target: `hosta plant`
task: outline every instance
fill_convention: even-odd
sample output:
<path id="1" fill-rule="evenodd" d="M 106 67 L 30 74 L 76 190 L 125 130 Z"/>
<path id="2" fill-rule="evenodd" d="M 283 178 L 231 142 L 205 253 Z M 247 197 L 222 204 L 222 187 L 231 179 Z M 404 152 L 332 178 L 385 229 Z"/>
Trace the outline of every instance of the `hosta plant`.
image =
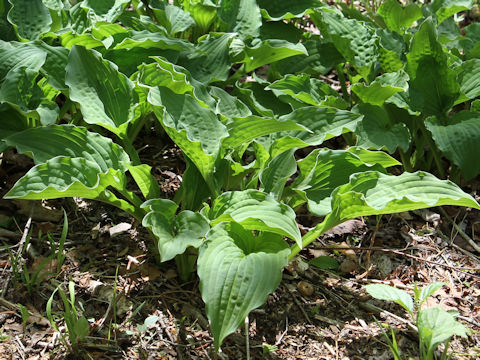
<path id="1" fill-rule="evenodd" d="M 363 22 L 347 19 L 337 10 L 313 0 L 295 3 L 270 1 L 221 0 L 148 1 L 120 1 L 105 3 L 97 1 L 31 1 L 11 0 L 2 9 L 8 36 L 22 41 L 0 41 L 0 111 L 2 118 L 0 145 L 30 156 L 36 164 L 7 193 L 4 198 L 41 199 L 80 197 L 101 201 L 124 210 L 150 230 L 159 261 L 176 261 L 182 279 L 188 279 L 196 268 L 217 351 L 225 337 L 237 330 L 251 310 L 262 305 L 279 284 L 283 268 L 302 249 L 326 231 L 348 219 L 444 205 L 466 206 L 480 209 L 478 203 L 455 184 L 422 171 L 390 176 L 388 169 L 402 164 L 386 152 L 369 150 L 360 129 L 373 129 L 366 112 L 377 113 L 383 101 L 408 88 L 408 73 L 399 68 L 376 78 L 376 52 L 369 53 L 368 58 L 344 51 L 349 43 L 341 38 L 358 30 L 367 39 L 364 49 L 380 43 Z M 149 166 L 136 149 L 141 132 L 154 129 L 160 143 L 166 136 L 181 150 L 186 164 L 180 188 L 173 199 L 165 199 Z M 348 63 L 358 74 L 358 88 L 376 101 L 351 108 L 349 98 L 341 95 L 316 75 Z M 296 211 L 303 206 L 323 220 L 302 237 L 296 219 Z M 306 17 L 323 22 L 321 27 L 344 34 L 321 37 L 298 30 Z M 323 142 L 342 136 L 359 144 L 334 151 L 322 146 Z M 402 140 L 406 125 L 388 126 L 392 133 L 378 135 L 383 139 Z M 432 28 L 432 20 L 426 19 L 418 33 Z M 378 146 L 394 153 L 397 145 Z"/>

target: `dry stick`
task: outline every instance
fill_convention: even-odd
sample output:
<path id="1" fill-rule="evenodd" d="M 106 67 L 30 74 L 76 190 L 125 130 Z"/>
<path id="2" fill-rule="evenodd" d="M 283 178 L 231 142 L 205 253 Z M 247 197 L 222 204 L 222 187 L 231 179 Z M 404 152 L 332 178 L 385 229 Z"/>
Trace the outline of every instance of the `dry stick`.
<path id="1" fill-rule="evenodd" d="M 26 224 L 20 241 L 18 245 L 18 247 L 16 255 L 16 259 L 20 259 L 19 260 L 17 264 L 18 267 L 23 267 L 23 264 L 24 260 L 21 256 L 22 251 L 28 235 L 29 234 L 31 225 L 34 207 L 32 206 L 30 210 L 30 214 Z M 0 296 L 5 297 L 6 294 L 8 290 L 9 285 L 13 270 L 13 265 L 10 270 L 10 274 L 8 275 L 3 288 Z"/>
<path id="2" fill-rule="evenodd" d="M 309 324 L 312 324 L 312 322 L 308 315 L 303 308 L 297 298 L 296 298 L 294 293 L 286 286 L 285 287 L 290 294 L 294 301 L 301 311 L 305 318 Z"/>
<path id="3" fill-rule="evenodd" d="M 480 253 L 480 246 L 475 243 L 475 241 L 468 236 L 452 219 L 446 212 L 443 208 L 440 207 L 439 209 L 442 214 L 453 226 L 456 230 L 469 244 L 471 246 L 478 252 Z"/>
<path id="4" fill-rule="evenodd" d="M 440 266 L 450 269 L 464 272 L 465 270 L 472 271 L 480 271 L 480 268 L 461 268 L 449 265 L 436 262 L 412 255 L 404 253 L 403 252 L 391 249 L 377 248 L 355 247 L 336 247 L 320 246 L 316 246 L 315 249 L 332 250 L 344 250 L 365 251 L 369 250 L 372 251 L 378 251 L 388 253 L 392 253 L 416 260 L 421 261 Z M 480 279 L 480 276 L 469 273 L 464 273 L 470 276 Z"/>

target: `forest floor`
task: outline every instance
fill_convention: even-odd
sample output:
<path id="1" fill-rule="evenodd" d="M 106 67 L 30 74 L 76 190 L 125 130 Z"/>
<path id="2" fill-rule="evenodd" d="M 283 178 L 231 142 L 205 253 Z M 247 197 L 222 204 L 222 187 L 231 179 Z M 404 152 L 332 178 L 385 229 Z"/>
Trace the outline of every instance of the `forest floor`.
<path id="1" fill-rule="evenodd" d="M 196 278 L 186 284 L 179 281 L 174 261 L 158 265 L 148 248 L 152 242 L 149 233 L 127 215 L 114 208 L 95 202 L 86 202 L 81 199 L 63 199 L 48 202 L 0 201 L 0 269 L 0 359 L 247 359 L 246 329 L 241 329 L 226 339 L 218 355 L 214 355 L 213 342 Z M 418 344 L 412 321 L 401 307 L 396 304 L 372 299 L 363 288 L 368 283 L 389 284 L 411 292 L 415 283 L 419 288 L 438 280 L 446 284 L 425 304 L 459 312 L 458 320 L 471 330 L 468 338 L 454 338 L 449 346 L 452 359 L 480 359 L 480 256 L 457 231 L 459 226 L 473 241 L 480 241 L 480 213 L 463 208 L 445 207 L 443 212 L 438 209 L 353 220 L 338 226 L 320 238 L 300 255 L 284 272 L 281 284 L 262 307 L 253 311 L 249 317 L 248 348 L 252 359 L 393 359 L 376 321 L 393 329 L 404 358 L 418 358 Z M 59 284 L 68 296 L 69 281 L 73 284 L 77 311 L 89 320 L 90 334 L 76 349 L 69 348 L 64 321 L 64 306 L 58 291 L 53 297 L 52 306 L 53 318 L 59 328 L 52 327 L 46 315 L 47 303 Z M 176 148 L 167 146 L 161 149 L 147 149 L 141 154 L 153 168 L 165 196 L 171 198 L 179 186 L 183 169 L 181 155 Z M 3 158 L 0 176 L 5 191 L 31 166 L 29 158 L 8 152 Z M 326 255 L 334 258 L 340 265 L 337 271 L 322 270 L 308 264 L 312 258 Z M 63 226 L 63 209 L 67 212 L 68 232 L 64 247 L 65 259 L 58 258 L 56 249 Z M 300 214 L 298 219 L 305 231 L 315 223 L 309 216 Z M 472 182 L 465 190 L 478 198 L 478 182 Z"/>

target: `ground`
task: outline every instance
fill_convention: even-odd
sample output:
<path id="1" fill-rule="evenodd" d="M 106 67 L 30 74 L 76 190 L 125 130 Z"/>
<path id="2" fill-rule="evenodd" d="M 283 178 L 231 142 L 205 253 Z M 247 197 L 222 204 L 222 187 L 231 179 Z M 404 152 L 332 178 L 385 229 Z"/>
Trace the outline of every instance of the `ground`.
<path id="1" fill-rule="evenodd" d="M 197 279 L 180 284 L 174 262 L 158 264 L 148 247 L 152 244 L 149 233 L 126 214 L 103 204 L 79 199 L 60 199 L 46 202 L 12 201 L 1 200 L 0 236 L 4 245 L 0 250 L 0 285 L 3 290 L 0 300 L 1 359 L 247 359 L 247 349 L 252 359 L 393 359 L 378 324 L 393 328 L 404 357 L 418 358 L 417 340 L 412 321 L 401 307 L 392 303 L 372 299 L 363 288 L 368 283 L 389 284 L 411 292 L 415 283 L 420 287 L 440 280 L 446 284 L 425 305 L 440 306 L 447 310 L 458 310 L 460 321 L 471 330 L 468 338 L 454 338 L 450 346 L 451 359 L 474 359 L 480 357 L 480 263 L 478 255 L 468 242 L 479 241 L 480 213 L 468 209 L 452 207 L 353 220 L 334 228 L 300 254 L 299 258 L 286 268 L 279 288 L 269 296 L 265 305 L 253 311 L 249 317 L 248 347 L 243 327 L 226 339 L 219 354 L 215 355 Z M 142 154 L 153 167 L 166 197 L 172 197 L 179 185 L 183 168 L 180 152 L 172 145 L 148 150 Z M 73 348 L 64 322 L 65 309 L 57 288 L 59 284 L 68 297 L 69 280 L 74 289 L 76 310 L 89 320 L 88 337 Z M 3 193 L 31 166 L 29 158 L 7 152 L 3 158 L 1 173 Z M 337 260 L 341 267 L 336 271 L 323 270 L 307 264 L 312 258 L 325 255 Z M 56 248 L 63 226 L 63 208 L 68 216 L 68 235 L 64 245 L 65 259 L 58 257 Z M 315 220 L 300 212 L 299 219 L 304 232 Z M 464 185 L 465 190 L 476 196 L 479 182 Z M 47 318 L 47 304 L 50 298 L 52 314 L 56 330 Z M 464 230 L 463 237 L 458 232 L 457 226 Z"/>

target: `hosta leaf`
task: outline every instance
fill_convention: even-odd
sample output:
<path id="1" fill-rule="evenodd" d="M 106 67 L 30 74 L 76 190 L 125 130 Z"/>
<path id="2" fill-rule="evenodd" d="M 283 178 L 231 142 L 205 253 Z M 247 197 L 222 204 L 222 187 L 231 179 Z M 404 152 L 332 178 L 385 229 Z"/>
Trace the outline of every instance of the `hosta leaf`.
<path id="1" fill-rule="evenodd" d="M 366 291 L 372 296 L 377 299 L 391 301 L 393 301 L 397 303 L 410 313 L 412 314 L 414 309 L 414 305 L 413 301 L 411 297 L 408 293 L 404 291 L 388 285 L 382 284 L 370 284 L 365 287 Z"/>
<path id="2" fill-rule="evenodd" d="M 8 21 L 13 24 L 16 31 L 19 37 L 26 40 L 35 40 L 41 37 L 41 35 L 49 31 L 52 23 L 52 19 L 47 7 L 43 4 L 42 0 L 8 0 L 12 6 L 8 14 Z"/>
<path id="3" fill-rule="evenodd" d="M 7 137 L 18 132 L 20 132 L 28 128 L 28 121 L 27 117 L 20 112 L 16 110 L 12 106 L 7 103 L 2 103 L 4 104 L 0 104 L 0 117 L 3 121 L 0 121 L 0 139 L 2 140 Z M 2 149 L 4 149 L 9 146 L 2 142 Z"/>
<path id="4" fill-rule="evenodd" d="M 70 90 L 70 99 L 79 103 L 85 122 L 102 126 L 118 135 L 124 134 L 128 124 L 133 118 L 135 114 L 135 108 L 138 104 L 138 96 L 134 89 L 134 85 L 126 76 L 119 72 L 113 63 L 102 59 L 101 55 L 95 51 L 78 46 L 74 46 L 70 52 L 68 64 L 66 70 L 66 84 Z"/>
<path id="5" fill-rule="evenodd" d="M 160 24 L 166 28 L 169 34 L 173 35 L 179 32 L 184 31 L 195 25 L 195 21 L 190 14 L 179 7 L 174 5 L 168 4 L 158 1 L 154 1 L 149 4 L 154 11 L 155 17 L 159 20 Z"/>
<path id="6" fill-rule="evenodd" d="M 308 75 L 303 74 L 299 75 L 288 75 L 282 79 L 278 80 L 267 86 L 266 89 L 273 90 L 283 93 L 311 105 L 319 105 L 321 101 L 323 101 L 327 95 L 338 96 L 338 93 L 336 92 L 324 82 L 318 79 L 312 78 Z"/>
<path id="7" fill-rule="evenodd" d="M 477 160 L 477 155 L 480 151 L 480 112 L 463 111 L 454 115 L 453 117 L 449 119 L 447 124 L 444 124 L 435 117 L 428 118 L 425 122 L 427 129 L 432 133 L 432 137 L 438 147 L 447 158 L 454 164 L 458 166 L 467 180 L 474 178 L 480 171 L 480 164 Z"/>
<path id="8" fill-rule="evenodd" d="M 176 211 L 178 207 L 174 202 L 166 199 L 153 199 L 143 203 L 142 208 L 147 208 L 149 211 L 142 221 L 142 225 L 150 229 L 158 240 L 158 249 L 162 262 L 173 259 L 176 255 L 183 254 L 188 246 L 198 247 L 202 244 L 203 238 L 210 228 L 208 222 L 200 213 L 196 213 L 188 210 L 182 212 L 175 216 Z"/>
<path id="9" fill-rule="evenodd" d="M 159 33 L 154 33 L 147 31 L 139 31 L 141 32 L 131 31 L 132 35 L 125 39 L 114 47 L 115 50 L 126 49 L 140 48 L 144 48 L 149 49 L 156 48 L 164 50 L 185 51 L 192 51 L 193 47 L 190 43 L 180 39 L 172 38 L 166 36 Z"/>
<path id="10" fill-rule="evenodd" d="M 103 48 L 104 44 L 99 40 L 94 37 L 89 33 L 85 34 L 77 35 L 71 31 L 70 32 L 66 32 L 60 35 L 61 45 L 65 48 L 70 50 L 76 45 L 84 47 L 87 49 L 99 48 Z"/>
<path id="11" fill-rule="evenodd" d="M 265 89 L 266 85 L 255 82 L 249 82 L 242 84 L 242 88 L 237 85 L 233 93 L 239 98 L 259 115 L 269 117 L 273 117 L 284 114 L 290 113 L 292 109 L 289 105 L 279 100 L 279 98 L 272 93 L 274 92 Z"/>
<path id="12" fill-rule="evenodd" d="M 310 106 L 297 109 L 291 113 L 280 118 L 285 121 L 289 120 L 294 121 L 298 124 L 303 126 L 311 131 L 293 132 L 287 134 L 290 136 L 299 139 L 309 145 L 319 145 L 329 139 L 340 135 L 346 132 L 354 131 L 363 116 L 352 112 L 329 107 L 318 107 Z"/>
<path id="13" fill-rule="evenodd" d="M 264 65 L 293 56 L 302 54 L 307 55 L 307 51 L 303 45 L 299 43 L 297 45 L 284 40 L 274 39 L 262 41 L 258 40 L 253 43 L 252 46 L 245 46 L 243 59 L 236 62 L 245 63 L 245 71 L 249 72 Z"/>
<path id="14" fill-rule="evenodd" d="M 96 17 L 100 20 L 110 22 L 114 22 L 122 13 L 127 5 L 131 1 L 127 0 L 84 0 L 81 6 L 92 10 Z"/>
<path id="15" fill-rule="evenodd" d="M 293 121 L 287 120 L 279 120 L 271 118 L 265 118 L 252 115 L 245 118 L 234 118 L 227 126 L 229 136 L 224 139 L 222 143 L 223 147 L 230 147 L 234 148 L 247 143 L 258 137 L 273 133 L 291 130 L 307 131 L 309 130 Z"/>
<path id="16" fill-rule="evenodd" d="M 407 71 L 411 80 L 408 94 L 409 96 L 409 104 L 414 111 L 419 111 L 428 115 L 432 115 L 443 116 L 453 104 L 459 94 L 459 86 L 456 80 L 455 72 L 449 68 L 446 56 L 441 45 L 438 41 L 435 26 L 431 18 L 429 18 L 423 23 L 418 31 L 413 38 L 410 51 L 407 55 Z"/>
<path id="17" fill-rule="evenodd" d="M 460 90 L 467 98 L 472 99 L 477 98 L 480 94 L 480 73 L 478 70 L 480 67 L 480 59 L 472 59 L 462 63 L 458 70 L 457 78 L 460 85 Z"/>
<path id="18" fill-rule="evenodd" d="M 262 14 L 266 19 L 271 20 L 278 21 L 284 19 L 298 18 L 302 18 L 306 14 L 310 13 L 313 8 L 321 6 L 322 2 L 319 0 L 298 0 L 293 2 L 287 1 L 263 0 L 257 0 L 258 4 L 262 10 Z"/>
<path id="19" fill-rule="evenodd" d="M 39 106 L 43 96 L 43 92 L 36 82 L 39 73 L 28 68 L 21 67 L 21 68 L 18 67 L 13 69 L 8 73 L 0 87 L 0 102 L 7 102 L 13 105 L 21 111 L 27 113 L 34 110 Z"/>
<path id="20" fill-rule="evenodd" d="M 236 97 L 231 95 L 223 89 L 216 87 L 210 87 L 210 95 L 217 99 L 216 108 L 216 113 L 224 116 L 230 118 L 238 117 L 240 118 L 247 117 L 252 114 L 251 110 L 242 102 Z"/>
<path id="21" fill-rule="evenodd" d="M 385 0 L 378 9 L 378 13 L 383 19 L 389 30 L 402 34 L 417 20 L 421 19 L 423 15 L 420 7 L 416 4 L 410 4 L 404 7 L 396 0 Z"/>
<path id="22" fill-rule="evenodd" d="M 351 89 L 359 98 L 362 102 L 380 106 L 384 104 L 385 101 L 398 92 L 405 91 L 408 89 L 408 84 L 409 76 L 402 70 L 392 73 L 385 73 L 378 77 L 368 86 L 363 83 L 354 84 Z"/>
<path id="23" fill-rule="evenodd" d="M 41 72 L 45 74 L 47 78 L 50 85 L 59 90 L 66 90 L 67 88 L 65 84 L 65 69 L 68 61 L 68 57 L 69 51 L 63 47 L 59 46 L 51 46 L 43 42 L 36 42 L 35 45 L 38 49 L 45 53 L 46 53 L 46 58 L 41 68 Z"/>
<path id="24" fill-rule="evenodd" d="M 54 125 L 50 126 L 31 128 L 20 133 L 14 134 L 4 140 L 10 146 L 16 146 L 18 153 L 31 153 L 36 164 L 43 163 L 54 157 L 61 156 L 67 156 L 73 158 L 82 157 L 96 164 L 102 172 L 107 172 L 109 168 L 126 171 L 126 166 L 130 161 L 129 157 L 120 146 L 112 142 L 112 140 L 97 133 L 89 132 L 86 128 L 70 125 Z M 48 139 L 48 146 L 45 146 L 46 139 Z"/>
<path id="25" fill-rule="evenodd" d="M 362 161 L 360 157 L 351 152 L 343 150 L 336 150 L 316 149 L 303 159 L 298 162 L 300 174 L 292 185 L 292 188 L 298 192 L 304 194 L 308 202 L 309 211 L 318 216 L 324 216 L 331 212 L 331 198 L 333 190 L 339 186 L 348 183 L 351 174 L 365 171 L 374 170 L 385 171 L 382 166 L 375 163 L 376 162 L 369 163 Z"/>
<path id="26" fill-rule="evenodd" d="M 262 24 L 261 16 L 259 7 L 255 1 L 247 0 L 220 0 L 220 6 L 217 12 L 218 16 L 226 25 L 223 30 L 227 32 L 237 32 L 243 39 L 249 36 L 258 37 L 260 28 Z"/>
<path id="27" fill-rule="evenodd" d="M 435 0 L 430 6 L 431 10 L 437 15 L 438 23 L 442 23 L 446 19 L 455 14 L 459 12 L 471 9 L 473 5 L 473 0 Z"/>
<path id="28" fill-rule="evenodd" d="M 0 40 L 0 79 L 2 80 L 10 70 L 21 67 L 24 67 L 34 71 L 38 72 L 46 60 L 46 53 L 31 43 L 5 42 Z"/>
<path id="29" fill-rule="evenodd" d="M 461 323 L 457 322 L 453 315 L 439 307 L 431 307 L 420 311 L 419 312 L 417 318 L 417 323 L 419 334 L 426 343 L 425 345 L 429 352 L 433 352 L 436 347 L 449 339 L 454 335 L 457 335 L 466 338 L 467 336 L 466 328 Z"/>
<path id="30" fill-rule="evenodd" d="M 205 1 L 205 0 L 200 1 L 190 0 L 183 0 L 183 6 L 184 10 L 188 12 L 194 19 L 201 34 L 207 33 L 210 27 L 216 18 L 217 8 L 216 4 L 209 0 Z"/>
<path id="31" fill-rule="evenodd" d="M 188 158 L 193 161 L 201 173 L 207 181 L 212 180 L 211 175 L 213 174 L 215 161 L 219 151 L 222 138 L 227 136 L 227 132 L 226 128 L 217 118 L 215 114 L 212 110 L 202 106 L 190 94 L 178 95 L 174 93 L 167 88 L 161 87 L 150 89 L 148 100 L 154 107 L 154 111 L 168 134 L 181 149 Z"/>
<path id="32" fill-rule="evenodd" d="M 289 207 L 277 201 L 272 197 L 262 192 L 251 189 L 251 190 L 227 192 L 215 199 L 209 214 L 212 226 L 223 221 L 234 221 L 240 224 L 247 229 L 273 232 L 294 239 L 297 243 L 301 243 L 301 235 L 295 220 L 295 212 Z"/>
<path id="33" fill-rule="evenodd" d="M 480 209 L 480 205 L 469 195 L 464 192 L 451 181 L 441 180 L 430 174 L 424 172 L 404 173 L 398 176 L 388 175 L 371 171 L 352 175 L 348 184 L 339 187 L 332 193 L 332 211 L 318 227 L 323 232 L 340 223 L 360 216 L 379 215 L 425 208 L 436 206 L 451 205 L 470 207 Z"/>
<path id="34" fill-rule="evenodd" d="M 260 175 L 260 180 L 263 186 L 263 192 L 272 194 L 277 200 L 280 200 L 285 184 L 290 177 L 296 173 L 297 169 L 297 164 L 294 155 L 296 149 L 294 148 L 282 153 L 273 158 L 263 170 Z"/>
<path id="35" fill-rule="evenodd" d="M 363 162 L 371 164 L 377 164 L 382 166 L 386 168 L 393 166 L 402 165 L 400 162 L 386 153 L 381 151 L 372 151 L 359 147 L 350 147 L 348 150 L 349 152 L 354 154 L 360 158 Z"/>
<path id="36" fill-rule="evenodd" d="M 97 198 L 109 185 L 118 188 L 124 188 L 125 184 L 125 176 L 121 171 L 110 169 L 106 172 L 102 172 L 100 168 L 95 162 L 81 158 L 72 158 L 60 156 L 49 160 L 30 169 L 25 176 L 21 178 L 5 196 L 5 198 L 17 198 L 33 200 L 58 198 L 65 197 L 81 197 L 93 199 Z"/>
<path id="37" fill-rule="evenodd" d="M 259 36 L 262 40 L 273 39 L 278 39 L 287 41 L 293 43 L 297 43 L 302 37 L 303 31 L 295 26 L 294 22 L 290 23 L 269 21 L 264 21 L 260 29 L 260 36 Z"/>
<path id="38" fill-rule="evenodd" d="M 131 165 L 127 165 L 130 173 L 141 191 L 146 200 L 158 198 L 161 196 L 160 188 L 155 177 L 152 176 L 151 171 L 152 168 L 149 165 L 143 164 L 135 166 Z"/>
<path id="39" fill-rule="evenodd" d="M 405 54 L 407 51 L 407 45 L 404 39 L 400 34 L 393 32 L 388 31 L 384 29 L 377 29 L 376 33 L 379 38 L 378 56 L 378 60 L 383 70 L 388 73 L 391 72 L 396 72 L 404 68 L 404 62 Z"/>
<path id="40" fill-rule="evenodd" d="M 229 53 L 229 45 L 234 34 L 228 33 L 224 34 L 218 33 L 212 33 L 200 39 L 198 44 L 195 49 L 179 60 L 179 64 L 189 70 L 193 77 L 199 81 L 204 83 L 208 83 L 216 81 L 223 81 L 227 79 L 231 65 Z"/>
<path id="41" fill-rule="evenodd" d="M 207 243 L 201 247 L 198 262 L 198 273 L 200 280 L 200 289 L 202 298 L 206 305 L 206 311 L 214 338 L 214 345 L 217 350 L 221 345 L 224 338 L 238 329 L 250 311 L 262 305 L 266 300 L 268 295 L 274 291 L 281 281 L 281 270 L 287 263 L 287 258 L 290 250 L 280 236 L 268 233 L 263 233 L 256 237 L 249 231 L 234 223 L 226 223 L 217 225 L 207 236 Z"/>
<path id="42" fill-rule="evenodd" d="M 373 70 L 377 56 L 377 44 L 378 39 L 374 31 L 365 24 L 357 20 L 352 19 L 348 19 L 337 14 L 325 11 L 320 12 L 322 13 L 315 14 L 314 21 L 319 24 L 320 29 L 326 38 L 333 42 L 336 47 L 343 57 L 352 64 L 352 65 L 363 78 L 368 80 Z"/>
<path id="43" fill-rule="evenodd" d="M 357 145 L 366 148 L 379 150 L 384 149 L 393 154 L 399 147 L 405 151 L 410 147 L 410 134 L 406 125 L 402 123 L 393 123 L 385 109 L 381 107 L 368 104 L 359 104 L 354 110 L 365 116 L 360 124 L 356 127 Z"/>

